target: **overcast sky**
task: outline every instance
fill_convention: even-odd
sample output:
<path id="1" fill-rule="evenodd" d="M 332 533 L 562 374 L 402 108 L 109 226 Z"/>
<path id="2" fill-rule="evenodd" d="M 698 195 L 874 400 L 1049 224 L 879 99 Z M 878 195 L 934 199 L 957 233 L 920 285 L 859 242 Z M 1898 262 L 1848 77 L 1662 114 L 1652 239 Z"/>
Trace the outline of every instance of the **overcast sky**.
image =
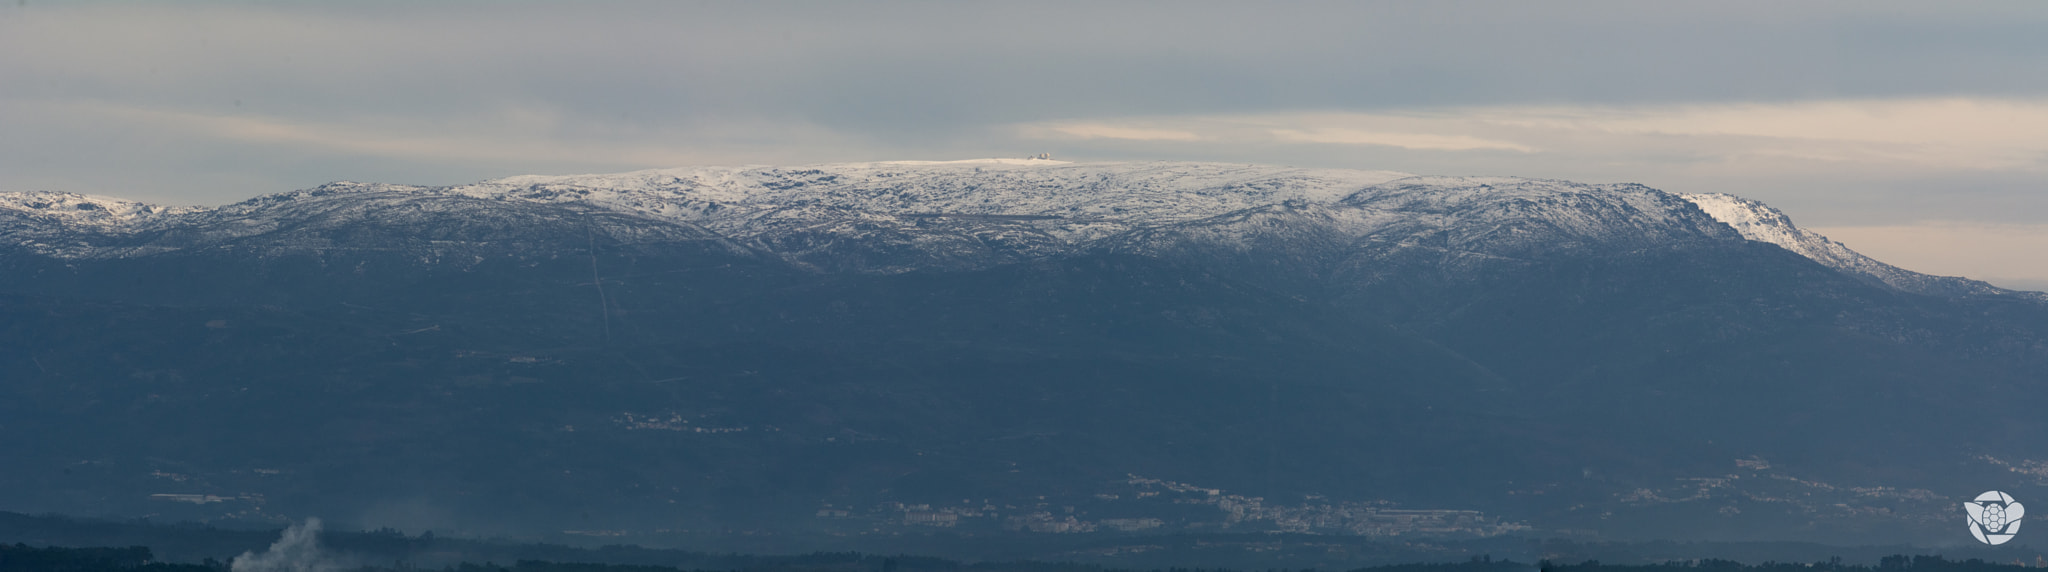
<path id="1" fill-rule="evenodd" d="M 1762 200 L 1861 251 L 1916 270 L 1988 279 L 2005 286 L 2048 287 L 2048 3 L 1603 2 L 1197 3 L 928 2 L 702 3 L 46 3 L 29 0 L 0 7 L 0 190 L 58 190 L 180 204 L 217 204 L 339 180 L 445 185 L 518 174 L 602 172 L 701 164 L 776 164 L 1052 154 L 1067 161 L 1200 160 L 1640 183 L 1675 192 L 1724 192 Z"/>

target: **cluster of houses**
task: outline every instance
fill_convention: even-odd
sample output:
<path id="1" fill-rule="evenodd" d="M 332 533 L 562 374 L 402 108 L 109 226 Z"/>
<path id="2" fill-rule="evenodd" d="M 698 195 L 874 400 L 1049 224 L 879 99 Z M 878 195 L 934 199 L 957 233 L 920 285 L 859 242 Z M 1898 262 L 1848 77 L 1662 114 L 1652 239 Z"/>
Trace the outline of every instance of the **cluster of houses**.
<path id="1" fill-rule="evenodd" d="M 1077 499 L 1078 506 L 1053 506 L 1042 498 L 1022 506 L 966 501 L 954 507 L 887 502 L 865 511 L 827 505 L 816 513 L 822 519 L 860 519 L 879 525 L 953 527 L 976 522 L 1001 530 L 1040 533 L 1134 532 L 1171 527 L 1218 530 L 1257 530 L 1374 536 L 1432 535 L 1493 536 L 1528 528 L 1472 510 L 1396 508 L 1389 502 L 1329 502 L 1316 496 L 1301 504 L 1268 504 L 1265 498 L 1228 494 L 1224 490 L 1132 475 L 1124 484 L 1134 490 L 1094 494 L 1092 499 Z M 1171 510 L 1172 505 L 1207 505 L 1215 508 L 1214 519 L 1180 517 L 1174 520 L 1144 515 L 1146 505 L 1158 505 L 1158 514 L 1187 514 L 1187 510 Z M 1119 515 L 1113 518 L 1090 518 L 1090 513 Z"/>

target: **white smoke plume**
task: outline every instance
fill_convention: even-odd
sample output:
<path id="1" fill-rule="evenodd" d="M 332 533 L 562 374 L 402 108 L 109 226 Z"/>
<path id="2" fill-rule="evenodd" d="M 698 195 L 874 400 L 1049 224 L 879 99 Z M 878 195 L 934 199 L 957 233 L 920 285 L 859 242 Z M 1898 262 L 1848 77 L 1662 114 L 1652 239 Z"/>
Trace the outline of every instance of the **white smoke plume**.
<path id="1" fill-rule="evenodd" d="M 322 522 L 316 518 L 308 518 L 304 523 L 293 525 L 284 530 L 280 538 L 263 553 L 245 552 L 232 560 L 231 572 L 331 572 L 340 568 L 333 558 L 324 552 L 317 541 Z"/>

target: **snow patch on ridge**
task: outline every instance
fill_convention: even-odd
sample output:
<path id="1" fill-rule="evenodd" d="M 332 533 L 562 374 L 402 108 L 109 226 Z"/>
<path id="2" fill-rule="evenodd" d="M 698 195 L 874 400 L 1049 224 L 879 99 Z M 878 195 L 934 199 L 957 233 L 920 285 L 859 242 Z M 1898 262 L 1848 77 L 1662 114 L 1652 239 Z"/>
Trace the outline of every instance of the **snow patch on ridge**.
<path id="1" fill-rule="evenodd" d="M 1916 293 L 1942 295 L 1980 295 L 2013 293 L 1982 282 L 1956 277 L 1933 276 L 1902 269 L 1861 254 L 1821 234 L 1797 227 L 1784 213 L 1761 202 L 1721 193 L 1679 195 L 1719 221 L 1731 227 L 1748 240 L 1773 244 L 1834 269 L 1878 281 L 1898 289 Z"/>
<path id="2" fill-rule="evenodd" d="M 928 161 L 912 160 L 879 162 L 874 164 L 897 165 L 950 165 L 973 164 L 991 164 L 1037 166 L 1073 164 L 1072 162 L 1055 160 L 1047 158 L 1027 158 L 1023 159 L 1007 158 L 986 158 L 984 159 L 976 159 L 945 161 Z"/>
<path id="3" fill-rule="evenodd" d="M 1724 194 L 1680 194 L 1714 218 L 1733 228 L 1745 238 L 1749 240 L 1774 244 L 1828 266 L 1868 274 L 1882 271 L 1887 268 L 1896 269 L 1854 251 L 1842 244 L 1817 233 L 1799 228 L 1782 212 L 1760 202 Z"/>
<path id="4" fill-rule="evenodd" d="M 74 228 L 104 231 L 129 229 L 204 209 L 197 207 L 167 207 L 114 198 L 68 193 L 38 192 L 0 193 L 0 212 Z"/>

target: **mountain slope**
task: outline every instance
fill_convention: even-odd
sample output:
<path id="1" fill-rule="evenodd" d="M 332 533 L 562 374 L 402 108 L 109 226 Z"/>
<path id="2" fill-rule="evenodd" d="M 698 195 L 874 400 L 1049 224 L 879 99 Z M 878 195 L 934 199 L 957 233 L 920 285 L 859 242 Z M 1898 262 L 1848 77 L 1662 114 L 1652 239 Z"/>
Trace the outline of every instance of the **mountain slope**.
<path id="1" fill-rule="evenodd" d="M 1747 239 L 1777 245 L 1827 266 L 1854 275 L 1865 277 L 1904 291 L 1940 296 L 2025 294 L 1997 288 L 1984 282 L 1955 277 L 1933 276 L 1903 269 L 1872 259 L 1820 234 L 1798 227 L 1783 213 L 1760 202 L 1724 194 L 1680 194 Z"/>

